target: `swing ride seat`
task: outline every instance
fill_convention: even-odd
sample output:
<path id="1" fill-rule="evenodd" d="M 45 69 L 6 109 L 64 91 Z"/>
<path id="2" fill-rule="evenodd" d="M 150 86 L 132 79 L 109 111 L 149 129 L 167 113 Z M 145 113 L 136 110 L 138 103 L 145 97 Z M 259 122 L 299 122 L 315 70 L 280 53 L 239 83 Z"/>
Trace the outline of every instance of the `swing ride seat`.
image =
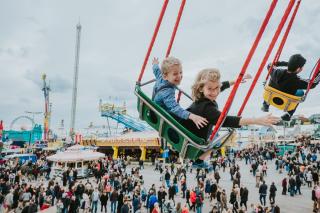
<path id="1" fill-rule="evenodd" d="M 198 137 L 189 131 L 174 119 L 171 115 L 145 95 L 138 84 L 135 89 L 135 94 L 138 98 L 137 109 L 138 107 L 139 115 L 140 119 L 145 121 L 154 129 L 159 132 L 159 136 L 167 141 L 171 145 L 174 150 L 178 151 L 182 158 L 188 158 L 192 160 L 196 160 L 197 159 L 208 150 L 218 149 L 226 145 L 228 140 L 232 134 L 234 130 L 230 130 L 227 134 L 222 135 L 216 139 L 211 143 L 209 143 L 203 139 Z"/>
<path id="2" fill-rule="evenodd" d="M 270 86 L 266 86 L 264 89 L 264 93 L 263 95 L 264 101 L 273 106 L 281 110 L 286 111 L 284 112 L 290 111 L 295 109 L 299 103 L 303 101 L 303 96 L 297 96 L 286 93 L 285 93 Z"/>

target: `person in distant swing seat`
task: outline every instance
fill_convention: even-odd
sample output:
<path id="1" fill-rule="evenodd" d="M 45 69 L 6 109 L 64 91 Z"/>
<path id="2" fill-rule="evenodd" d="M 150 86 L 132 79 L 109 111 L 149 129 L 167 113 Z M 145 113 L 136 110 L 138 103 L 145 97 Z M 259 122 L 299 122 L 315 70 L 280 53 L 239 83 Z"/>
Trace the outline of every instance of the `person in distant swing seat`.
<path id="1" fill-rule="evenodd" d="M 297 96 L 304 96 L 304 90 L 308 88 L 309 80 L 303 79 L 297 75 L 302 71 L 305 64 L 307 60 L 300 54 L 295 54 L 290 57 L 288 62 L 282 61 L 277 62 L 272 69 L 270 76 L 271 77 L 268 85 L 271 87 L 281 91 L 285 93 Z M 289 121 L 296 110 L 296 107 L 295 109 L 287 112 L 280 117 L 284 121 Z M 265 112 L 269 112 L 269 104 L 264 100 L 261 110 Z M 320 79 L 320 72 L 311 86 L 312 89 L 319 83 Z M 283 70 L 277 67 L 288 67 Z M 268 71 L 271 65 L 272 64 L 268 64 Z"/>

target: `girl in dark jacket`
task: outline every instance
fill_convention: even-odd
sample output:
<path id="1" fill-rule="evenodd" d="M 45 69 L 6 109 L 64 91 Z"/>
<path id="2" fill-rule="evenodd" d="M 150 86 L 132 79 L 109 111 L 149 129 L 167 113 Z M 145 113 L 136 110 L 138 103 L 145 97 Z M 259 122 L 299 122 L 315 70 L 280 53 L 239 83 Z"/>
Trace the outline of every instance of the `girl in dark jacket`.
<path id="1" fill-rule="evenodd" d="M 207 119 L 209 125 L 199 128 L 190 120 L 180 120 L 181 123 L 189 130 L 199 137 L 207 140 L 207 139 L 212 128 L 216 123 L 221 113 L 218 108 L 218 103 L 217 105 L 216 99 L 223 90 L 230 87 L 234 82 L 224 82 L 220 83 L 220 73 L 218 69 L 211 68 L 209 69 L 205 69 L 199 72 L 196 78 L 195 82 L 192 87 L 192 97 L 194 102 L 192 104 L 187 110 L 192 113 L 203 117 Z M 228 127 L 239 128 L 243 125 L 249 125 L 253 124 L 269 126 L 278 122 L 279 118 L 269 115 L 261 117 L 257 118 L 244 118 L 237 116 L 227 116 L 223 124 L 224 127 Z M 211 153 L 205 153 L 208 155 Z"/>

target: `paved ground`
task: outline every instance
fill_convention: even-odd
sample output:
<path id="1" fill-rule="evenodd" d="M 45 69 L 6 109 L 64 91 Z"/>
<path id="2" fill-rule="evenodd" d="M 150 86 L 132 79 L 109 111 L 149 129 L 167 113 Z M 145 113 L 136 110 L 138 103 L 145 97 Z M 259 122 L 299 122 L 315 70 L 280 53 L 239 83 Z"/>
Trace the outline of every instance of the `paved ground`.
<path id="1" fill-rule="evenodd" d="M 281 193 L 282 191 L 281 182 L 285 174 L 279 174 L 275 169 L 274 161 L 268 161 L 268 168 L 267 177 L 265 177 L 266 185 L 270 186 L 272 182 L 275 182 L 277 188 L 276 203 L 280 208 L 282 212 L 300 212 L 312 212 L 311 189 L 306 186 L 302 186 L 301 189 L 302 195 L 298 195 L 291 198 L 289 195 L 282 195 Z M 255 187 L 255 178 L 250 171 L 249 165 L 245 165 L 244 159 L 242 162 L 238 162 L 240 168 L 241 176 L 241 183 L 248 188 L 249 192 L 249 197 L 248 206 L 252 203 L 260 203 L 259 199 L 258 188 Z M 158 186 L 160 186 L 159 175 L 150 168 L 146 168 L 143 172 L 143 174 L 146 180 L 145 181 L 146 187 L 154 183 Z M 220 173 L 221 179 L 219 185 L 226 190 L 229 202 L 229 196 L 231 191 L 232 183 L 230 179 L 229 169 L 226 169 L 225 173 L 223 173 L 221 168 Z M 189 187 L 196 184 L 195 173 L 188 175 L 187 181 Z M 207 200 L 206 200 L 204 205 L 203 212 L 208 212 L 209 207 L 214 205 Z M 183 201 L 180 198 L 179 201 Z M 269 203 L 267 200 L 267 206 Z M 181 197 L 180 195 L 176 197 Z M 268 194 L 267 199 L 268 201 Z"/>
<path id="2" fill-rule="evenodd" d="M 282 192 L 281 181 L 286 174 L 280 174 L 275 171 L 274 161 L 269 161 L 268 166 L 267 177 L 265 177 L 266 182 L 268 186 L 274 181 L 278 190 L 276 197 L 276 204 L 281 208 L 281 212 L 288 213 L 305 213 L 312 212 L 311 189 L 306 186 L 301 186 L 302 195 L 298 195 L 291 197 L 288 195 L 282 195 L 281 192 Z M 240 168 L 241 176 L 241 183 L 249 189 L 249 195 L 248 208 L 252 202 L 255 204 L 259 203 L 259 199 L 258 188 L 255 187 L 255 179 L 250 172 L 249 165 L 245 165 L 244 161 L 238 162 Z M 145 185 L 147 189 L 154 183 L 157 187 L 157 188 L 161 185 L 159 173 L 154 171 L 152 166 L 147 166 L 141 172 L 145 180 Z M 231 189 L 232 183 L 230 179 L 229 169 L 226 169 L 225 173 L 223 173 L 221 168 L 220 173 L 221 179 L 219 185 L 227 191 L 228 201 Z M 195 172 L 192 174 L 188 173 L 187 182 L 188 186 L 194 186 L 196 183 L 195 176 Z M 207 213 L 213 204 L 207 198 L 204 203 L 203 213 Z M 182 200 L 180 192 L 175 200 L 185 203 L 185 200 Z M 45 212 L 55 212 L 56 209 L 52 208 Z M 268 194 L 267 196 L 267 204 L 269 207 Z M 110 208 L 110 203 L 108 203 L 108 212 Z M 141 212 L 147 212 L 145 209 Z M 130 165 L 128 169 L 131 169 Z"/>

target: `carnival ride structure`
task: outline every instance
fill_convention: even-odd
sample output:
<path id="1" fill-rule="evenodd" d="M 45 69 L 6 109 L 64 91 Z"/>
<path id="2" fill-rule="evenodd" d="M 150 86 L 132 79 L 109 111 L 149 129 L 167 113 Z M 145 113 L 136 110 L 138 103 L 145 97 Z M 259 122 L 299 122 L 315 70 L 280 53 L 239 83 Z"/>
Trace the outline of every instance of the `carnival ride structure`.
<path id="1" fill-rule="evenodd" d="M 174 149 L 179 152 L 182 158 L 189 158 L 193 160 L 206 157 L 213 149 L 218 149 L 226 145 L 230 138 L 234 133 L 234 129 L 227 129 L 227 133 L 223 135 L 218 135 L 230 109 L 240 84 L 242 81 L 248 67 L 271 17 L 279 0 L 273 0 L 261 25 L 259 31 L 242 67 L 219 118 L 214 127 L 208 140 L 207 141 L 194 135 L 194 134 L 186 129 L 179 123 L 167 112 L 150 99 L 142 89 L 142 87 L 155 81 L 154 79 L 146 82 L 142 82 L 142 78 L 161 25 L 169 0 L 165 0 L 162 7 L 157 23 L 137 80 L 135 90 L 135 94 L 138 99 L 137 107 L 141 120 L 145 120 L 148 124 L 158 131 L 161 138 L 171 144 Z M 265 54 L 242 104 L 237 115 L 241 116 L 243 111 L 262 72 L 288 18 L 295 4 L 295 9 L 291 16 L 291 19 L 287 26 L 287 30 L 284 34 L 272 64 L 275 64 L 279 59 L 283 48 L 300 4 L 301 0 L 290 0 Z M 176 21 L 165 57 L 169 56 L 186 1 L 182 0 Z M 319 69 L 319 60 L 310 76 L 310 83 L 306 93 L 307 95 Z M 272 98 L 279 97 L 285 102 L 285 106 L 290 100 L 284 100 L 283 94 L 279 95 L 272 94 Z M 180 88 L 176 88 L 180 91 L 176 102 L 179 102 L 180 97 L 183 92 Z M 286 110 L 284 106 L 281 110 Z M 268 74 L 269 77 L 271 69 Z"/>
<path id="2" fill-rule="evenodd" d="M 2 140 L 5 141 L 10 140 L 14 142 L 16 141 L 21 143 L 21 145 L 27 143 L 32 144 L 42 139 L 42 133 L 43 133 L 41 125 L 36 124 L 32 118 L 28 116 L 18 116 L 18 117 L 14 119 L 11 123 L 9 127 L 9 130 L 3 130 L 2 133 Z M 27 130 L 25 126 L 24 127 L 24 128 L 19 129 L 15 128 L 15 124 L 21 120 L 25 120 L 29 121 L 31 125 Z"/>
<path id="3" fill-rule="evenodd" d="M 72 103 L 71 110 L 71 114 L 70 129 L 69 134 L 72 140 L 74 140 L 75 133 L 75 129 L 76 111 L 77 101 L 78 83 L 79 63 L 80 50 L 80 46 L 81 28 L 82 28 L 80 23 L 78 23 L 76 27 L 77 32 L 76 34 L 76 38 L 75 57 L 74 71 L 73 82 Z"/>
<path id="4" fill-rule="evenodd" d="M 153 130 L 147 123 L 133 117 L 127 114 L 127 112 L 125 104 L 122 106 L 115 106 L 115 104 L 112 104 L 108 103 L 102 104 L 101 100 L 99 106 L 99 110 L 100 112 L 102 117 L 106 117 L 107 119 L 108 127 L 110 130 L 110 124 L 108 118 L 115 120 L 116 122 L 121 124 L 125 126 L 125 127 L 134 131 L 138 131 L 139 132 L 144 131 L 148 131 Z"/>
<path id="5" fill-rule="evenodd" d="M 4 125 L 3 127 L 3 122 L 1 119 L 0 124 L 0 154 L 2 152 L 3 148 L 3 144 L 2 140 Z"/>
<path id="6" fill-rule="evenodd" d="M 44 110 L 44 126 L 43 124 L 44 131 L 43 136 L 43 140 L 45 140 L 45 141 L 49 139 L 50 123 L 51 112 L 52 104 L 50 103 L 49 94 L 51 90 L 49 84 L 47 84 L 46 79 L 46 74 L 44 74 L 42 75 L 43 85 L 42 90 L 44 94 L 45 101 Z"/>

